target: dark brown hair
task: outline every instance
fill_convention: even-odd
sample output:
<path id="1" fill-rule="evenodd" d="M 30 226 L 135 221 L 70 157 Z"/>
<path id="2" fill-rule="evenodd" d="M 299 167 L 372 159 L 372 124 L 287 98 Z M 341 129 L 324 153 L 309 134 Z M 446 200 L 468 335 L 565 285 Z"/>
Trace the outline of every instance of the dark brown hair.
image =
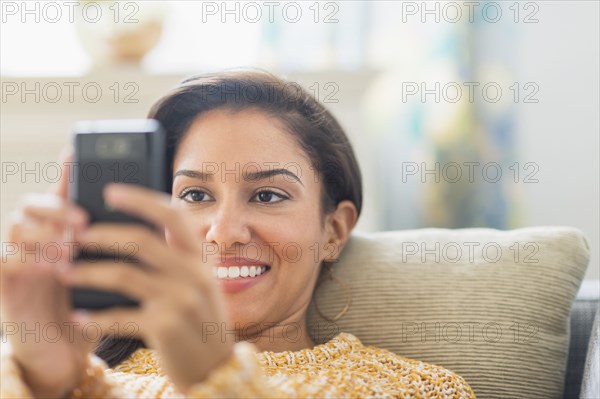
<path id="1" fill-rule="evenodd" d="M 349 140 L 340 125 L 330 112 L 308 92 L 296 83 L 284 80 L 270 73 L 256 69 L 237 69 L 199 75 L 188 78 L 157 101 L 152 107 L 147 117 L 160 121 L 167 133 L 167 161 L 169 166 L 167 187 L 171 190 L 174 158 L 179 144 L 193 121 L 202 113 L 216 109 L 225 109 L 234 112 L 250 109 L 257 109 L 278 120 L 296 140 L 312 164 L 312 171 L 322 184 L 320 210 L 322 226 L 327 214 L 335 210 L 340 201 L 349 200 L 355 205 L 358 218 L 362 207 L 362 179 L 359 167 Z M 128 357 L 137 349 L 145 346 L 142 340 L 105 336 L 96 348 L 96 353 L 112 368 Z"/>

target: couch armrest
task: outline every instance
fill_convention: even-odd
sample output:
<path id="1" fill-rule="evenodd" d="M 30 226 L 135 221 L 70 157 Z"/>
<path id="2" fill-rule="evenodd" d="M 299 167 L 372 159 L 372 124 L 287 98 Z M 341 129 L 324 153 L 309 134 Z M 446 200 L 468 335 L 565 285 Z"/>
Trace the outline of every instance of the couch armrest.
<path id="1" fill-rule="evenodd" d="M 588 348 L 585 367 L 581 387 L 581 399 L 593 399 L 600 398 L 600 308 L 597 308 L 595 319 L 593 326 Z"/>
<path id="2" fill-rule="evenodd" d="M 584 280 L 577 295 L 577 298 L 571 310 L 570 319 L 570 341 L 568 358 L 563 395 L 563 399 L 580 399 L 584 370 L 588 356 L 588 348 L 591 341 L 592 329 L 598 309 L 600 299 L 600 281 L 596 280 Z M 591 396 L 595 399 L 600 398 L 600 396 Z"/>

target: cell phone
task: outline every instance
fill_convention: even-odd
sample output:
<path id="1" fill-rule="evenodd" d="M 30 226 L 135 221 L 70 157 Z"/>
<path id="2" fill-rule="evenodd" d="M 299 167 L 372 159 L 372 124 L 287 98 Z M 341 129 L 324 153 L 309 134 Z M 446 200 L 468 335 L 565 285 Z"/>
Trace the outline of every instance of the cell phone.
<path id="1" fill-rule="evenodd" d="M 167 169 L 166 164 L 166 138 L 164 130 L 158 121 L 151 119 L 123 119 L 121 120 L 99 120 L 78 122 L 73 126 L 74 157 L 70 191 L 70 199 L 89 212 L 90 223 L 108 222 L 113 223 L 138 223 L 152 227 L 149 223 L 134 216 L 112 209 L 105 204 L 103 196 L 103 187 L 110 182 L 135 184 L 166 193 L 165 178 Z M 116 292 L 99 290 L 85 287 L 71 287 L 70 291 L 72 308 L 96 310 L 118 306 L 131 307 L 140 306 L 137 300 Z M 131 263 L 136 266 L 144 267 L 143 263 L 135 257 L 136 243 L 127 244 L 130 249 L 123 249 L 118 243 L 110 250 L 100 249 L 98 245 L 86 244 L 79 248 L 74 260 L 76 267 L 86 267 L 77 264 L 81 261 L 96 262 L 102 261 Z"/>

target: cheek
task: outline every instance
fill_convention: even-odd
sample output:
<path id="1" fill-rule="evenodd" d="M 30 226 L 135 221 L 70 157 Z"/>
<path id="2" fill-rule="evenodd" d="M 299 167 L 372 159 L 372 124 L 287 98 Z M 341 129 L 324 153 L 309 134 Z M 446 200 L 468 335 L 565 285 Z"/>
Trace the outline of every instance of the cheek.
<path id="1" fill-rule="evenodd" d="M 310 226 L 305 223 L 296 226 L 292 229 L 281 229 L 274 239 L 270 240 L 271 242 L 275 241 L 277 245 L 273 247 L 282 262 L 289 267 L 296 267 L 310 265 L 320 262 L 320 258 L 324 257 L 321 255 L 320 230 L 315 226 Z"/>

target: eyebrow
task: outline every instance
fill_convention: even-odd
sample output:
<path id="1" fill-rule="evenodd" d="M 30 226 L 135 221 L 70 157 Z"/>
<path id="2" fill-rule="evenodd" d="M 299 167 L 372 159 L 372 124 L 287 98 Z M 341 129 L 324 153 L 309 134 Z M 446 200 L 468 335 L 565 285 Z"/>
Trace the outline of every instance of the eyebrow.
<path id="1" fill-rule="evenodd" d="M 277 175 L 284 175 L 288 176 L 299 183 L 303 186 L 304 185 L 298 176 L 286 169 L 271 169 L 271 170 L 251 172 L 245 174 L 244 180 L 257 181 L 262 180 L 269 179 Z M 174 178 L 178 176 L 186 176 L 192 178 L 200 179 L 204 181 L 211 180 L 215 174 L 209 174 L 195 170 L 191 170 L 183 169 L 175 172 Z"/>

